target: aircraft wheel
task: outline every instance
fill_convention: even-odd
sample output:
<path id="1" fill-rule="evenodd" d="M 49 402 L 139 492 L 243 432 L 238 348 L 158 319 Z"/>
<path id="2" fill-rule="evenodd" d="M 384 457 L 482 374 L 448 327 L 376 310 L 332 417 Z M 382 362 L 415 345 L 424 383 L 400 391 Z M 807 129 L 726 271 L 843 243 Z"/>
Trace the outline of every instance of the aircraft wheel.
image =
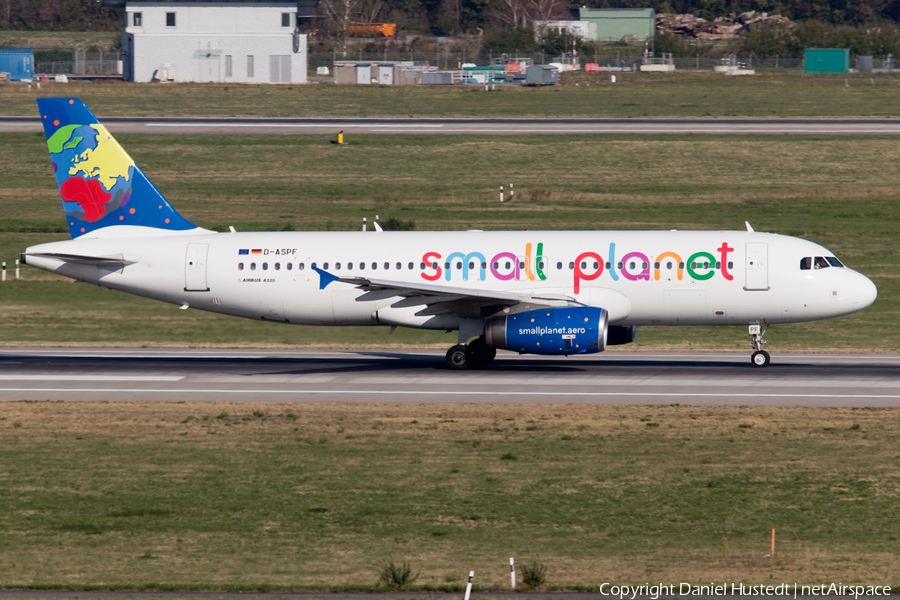
<path id="1" fill-rule="evenodd" d="M 468 363 L 475 368 L 483 368 L 490 364 L 496 356 L 496 349 L 488 347 L 482 340 L 476 340 L 467 346 Z"/>
<path id="2" fill-rule="evenodd" d="M 460 344 L 454 346 L 449 349 L 446 355 L 446 363 L 449 368 L 458 370 L 465 369 L 469 366 L 466 345 Z"/>
<path id="3" fill-rule="evenodd" d="M 751 358 L 751 362 L 753 366 L 762 368 L 768 366 L 770 362 L 770 355 L 765 351 L 757 351 L 752 354 Z"/>

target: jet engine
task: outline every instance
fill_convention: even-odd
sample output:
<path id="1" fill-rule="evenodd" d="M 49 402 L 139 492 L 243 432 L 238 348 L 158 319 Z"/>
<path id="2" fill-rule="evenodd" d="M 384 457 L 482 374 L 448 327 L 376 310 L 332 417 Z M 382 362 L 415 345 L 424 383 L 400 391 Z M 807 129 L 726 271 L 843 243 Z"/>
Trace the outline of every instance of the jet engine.
<path id="1" fill-rule="evenodd" d="M 485 341 L 489 347 L 534 354 L 553 355 L 587 354 L 601 352 L 606 348 L 608 331 L 608 315 L 605 309 L 590 307 L 574 307 L 570 308 L 549 308 L 496 317 L 487 320 L 485 326 Z"/>
<path id="2" fill-rule="evenodd" d="M 609 326 L 607 345 L 622 345 L 632 343 L 635 339 L 637 331 L 641 326 Z"/>

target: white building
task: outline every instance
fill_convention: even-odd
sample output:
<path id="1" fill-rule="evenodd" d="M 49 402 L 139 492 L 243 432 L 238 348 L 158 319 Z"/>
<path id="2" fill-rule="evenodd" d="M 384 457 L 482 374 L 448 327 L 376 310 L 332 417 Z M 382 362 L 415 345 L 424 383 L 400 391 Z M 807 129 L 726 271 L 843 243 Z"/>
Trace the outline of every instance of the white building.
<path id="1" fill-rule="evenodd" d="M 587 21 L 561 20 L 550 20 L 548 21 L 534 21 L 534 28 L 537 36 L 548 31 L 554 31 L 561 34 L 567 33 L 583 40 L 591 40 L 596 38 L 596 28 L 594 24 Z"/>
<path id="2" fill-rule="evenodd" d="M 307 83 L 307 36 L 299 32 L 297 20 L 298 0 L 231 1 L 227 0 L 102 0 L 104 5 L 123 8 L 123 74 L 126 80 L 145 82 L 156 80 L 182 82 L 292 83 Z"/>

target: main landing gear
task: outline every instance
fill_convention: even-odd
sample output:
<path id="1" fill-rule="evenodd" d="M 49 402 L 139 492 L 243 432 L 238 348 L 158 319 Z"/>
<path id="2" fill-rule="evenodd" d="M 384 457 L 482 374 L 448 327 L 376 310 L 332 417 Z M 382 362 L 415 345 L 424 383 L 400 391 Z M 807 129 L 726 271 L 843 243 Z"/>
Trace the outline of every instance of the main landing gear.
<path id="1" fill-rule="evenodd" d="M 483 337 L 471 341 L 468 345 L 462 344 L 455 345 L 449 349 L 446 355 L 446 362 L 448 367 L 452 369 L 481 368 L 485 367 L 491 363 L 496 355 L 496 349 L 487 346 Z"/>
<path id="2" fill-rule="evenodd" d="M 749 334 L 751 338 L 751 347 L 755 350 L 751 356 L 751 364 L 755 367 L 765 367 L 769 365 L 770 361 L 770 354 L 762 350 L 762 345 L 767 342 L 763 339 L 766 331 L 761 331 L 760 324 L 749 325 Z"/>

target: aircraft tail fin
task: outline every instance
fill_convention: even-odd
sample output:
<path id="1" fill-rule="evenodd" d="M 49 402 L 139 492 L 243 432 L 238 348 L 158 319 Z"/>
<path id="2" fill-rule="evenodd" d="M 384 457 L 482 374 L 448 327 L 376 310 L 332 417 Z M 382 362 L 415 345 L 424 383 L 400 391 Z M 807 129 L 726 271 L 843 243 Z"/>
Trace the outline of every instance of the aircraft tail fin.
<path id="1" fill-rule="evenodd" d="M 197 227 L 180 216 L 81 100 L 70 98 L 39 98 L 37 101 L 71 237 L 76 238 L 102 228 L 119 225 L 127 225 L 174 231 L 191 230 Z"/>

